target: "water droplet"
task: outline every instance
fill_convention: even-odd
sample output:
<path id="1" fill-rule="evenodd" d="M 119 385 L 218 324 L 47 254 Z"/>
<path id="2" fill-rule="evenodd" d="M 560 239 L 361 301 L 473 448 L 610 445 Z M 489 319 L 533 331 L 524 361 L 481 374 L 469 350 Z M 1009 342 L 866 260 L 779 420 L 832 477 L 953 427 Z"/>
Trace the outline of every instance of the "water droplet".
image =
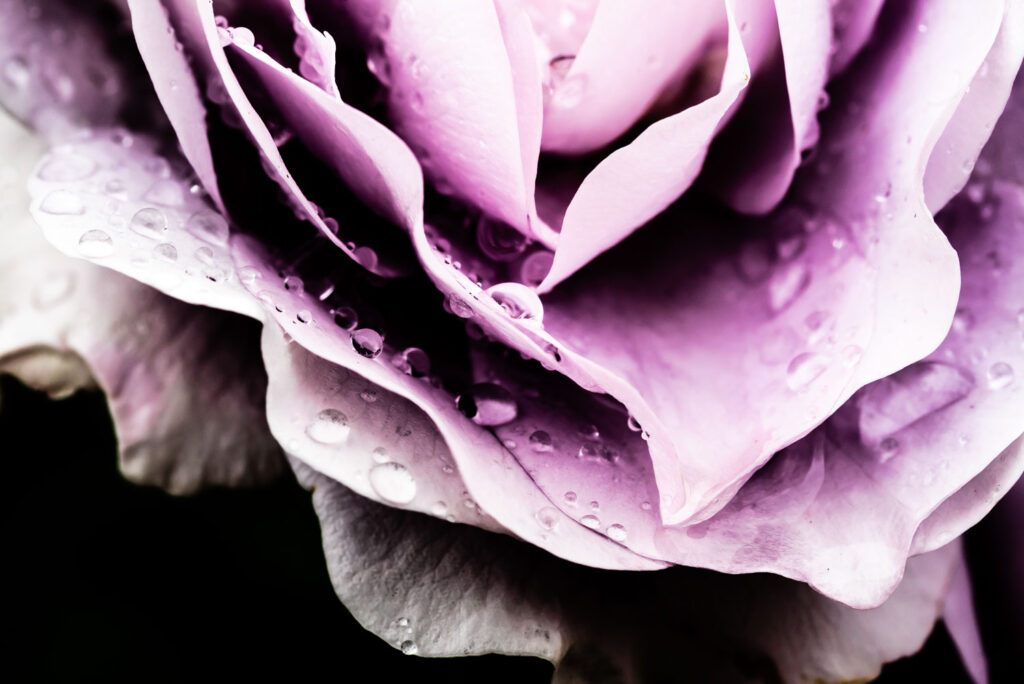
<path id="1" fill-rule="evenodd" d="M 600 525 L 600 521 L 597 516 L 588 514 L 582 517 L 580 521 L 583 525 L 591 529 L 597 529 Z"/>
<path id="2" fill-rule="evenodd" d="M 188 218 L 185 227 L 188 232 L 198 238 L 215 245 L 226 245 L 229 237 L 229 228 L 227 222 L 220 215 L 207 211 L 201 211 L 193 214 Z"/>
<path id="3" fill-rule="evenodd" d="M 177 181 L 168 179 L 156 181 L 146 192 L 143 199 L 147 201 L 166 206 L 181 206 L 184 202 L 184 191 Z"/>
<path id="4" fill-rule="evenodd" d="M 319 443 L 327 445 L 334 445 L 344 443 L 347 439 L 350 431 L 348 418 L 345 414 L 335 409 L 329 408 L 320 411 L 312 422 L 306 427 L 305 432 L 309 438 Z"/>
<path id="5" fill-rule="evenodd" d="M 960 334 L 966 333 L 973 327 L 975 320 L 973 313 L 964 307 L 958 307 L 955 313 L 952 324 L 952 330 Z"/>
<path id="6" fill-rule="evenodd" d="M 857 364 L 863 356 L 863 351 L 858 345 L 848 345 L 841 351 L 841 359 L 844 366 L 848 368 Z"/>
<path id="7" fill-rule="evenodd" d="M 431 505 L 430 510 L 431 514 L 437 517 L 444 517 L 447 512 L 447 505 L 442 501 L 438 501 Z"/>
<path id="8" fill-rule="evenodd" d="M 377 399 L 377 395 L 375 391 L 371 390 L 363 390 L 360 394 L 360 398 L 367 403 L 374 403 Z"/>
<path id="9" fill-rule="evenodd" d="M 168 262 L 176 262 L 178 258 L 178 253 L 176 248 L 173 244 L 167 243 L 159 243 L 153 247 L 153 255 L 158 259 Z"/>
<path id="10" fill-rule="evenodd" d="M 651 503 L 648 501 L 643 501 L 640 505 L 641 510 L 646 511 L 650 511 L 652 507 Z"/>
<path id="11" fill-rule="evenodd" d="M 390 461 L 390 457 L 389 457 L 385 448 L 377 446 L 379 447 L 375 447 L 371 453 L 371 457 L 375 463 L 385 463 Z"/>
<path id="12" fill-rule="evenodd" d="M 477 242 L 481 250 L 488 257 L 496 261 L 509 261 L 520 255 L 526 248 L 529 242 L 527 237 L 514 228 L 503 222 L 491 219 L 482 215 L 477 224 Z"/>
<path id="13" fill-rule="evenodd" d="M 391 363 L 402 372 L 413 377 L 423 377 L 429 374 L 430 366 L 430 360 L 427 354 L 421 349 L 414 347 L 410 347 L 394 357 Z"/>
<path id="14" fill-rule="evenodd" d="M 353 330 L 351 339 L 353 347 L 361 356 L 371 359 L 375 358 L 380 355 L 383 348 L 383 338 L 377 331 L 367 328 Z"/>
<path id="15" fill-rule="evenodd" d="M 78 244 L 78 249 L 81 254 L 88 258 L 99 258 L 110 256 L 114 251 L 113 241 L 107 233 L 101 230 L 96 229 L 85 232 L 80 238 Z"/>
<path id="16" fill-rule="evenodd" d="M 566 503 L 572 506 L 575 506 L 578 500 L 578 496 L 576 492 L 572 491 L 567 491 L 564 495 L 564 499 Z"/>
<path id="17" fill-rule="evenodd" d="M 367 270 L 372 271 L 377 268 L 379 259 L 375 250 L 367 246 L 362 246 L 356 248 L 353 252 L 353 256 L 357 262 Z"/>
<path id="18" fill-rule="evenodd" d="M 612 524 L 607 528 L 606 533 L 608 537 L 614 541 L 621 543 L 625 541 L 627 537 L 626 529 L 620 524 Z"/>
<path id="19" fill-rule="evenodd" d="M 880 442 L 878 450 L 878 460 L 882 463 L 886 462 L 898 453 L 900 446 L 899 441 L 893 437 L 887 437 Z"/>
<path id="20" fill-rule="evenodd" d="M 553 262 L 553 253 L 546 250 L 539 250 L 531 253 L 523 260 L 520 266 L 520 275 L 519 280 L 524 284 L 531 287 L 538 287 L 550 270 Z"/>
<path id="21" fill-rule="evenodd" d="M 42 310 L 50 308 L 68 298 L 74 290 L 74 274 L 69 272 L 58 272 L 47 276 L 34 287 L 32 294 L 32 303 L 38 309 Z"/>
<path id="22" fill-rule="evenodd" d="M 149 239 L 156 240 L 162 240 L 168 227 L 167 220 L 163 212 L 155 208 L 143 208 L 134 214 L 129 223 L 129 227 L 132 231 Z"/>
<path id="23" fill-rule="evenodd" d="M 472 386 L 467 392 L 456 398 L 456 405 L 459 410 L 477 424 L 485 426 L 494 426 L 506 424 L 516 418 L 518 410 L 516 402 L 508 390 L 494 383 L 481 383 Z"/>
<path id="24" fill-rule="evenodd" d="M 586 89 L 587 79 L 585 75 L 578 74 L 565 79 L 555 87 L 552 97 L 552 102 L 555 107 L 562 109 L 572 109 L 579 105 Z"/>
<path id="25" fill-rule="evenodd" d="M 386 501 L 398 504 L 409 504 L 415 497 L 417 489 L 415 480 L 410 471 L 403 465 L 395 462 L 388 462 L 373 466 L 368 473 L 371 486 L 378 495 Z"/>
<path id="26" fill-rule="evenodd" d="M 536 512 L 535 517 L 540 526 L 544 529 L 553 531 L 557 528 L 560 517 L 559 511 L 553 507 L 545 506 Z"/>
<path id="27" fill-rule="evenodd" d="M 345 330 L 353 330 L 358 324 L 358 317 L 356 311 L 350 307 L 346 306 L 342 306 L 335 309 L 331 312 L 334 321 L 336 325 Z"/>
<path id="28" fill-rule="evenodd" d="M 807 388 L 815 380 L 824 373 L 830 364 L 831 359 L 825 355 L 811 352 L 801 354 L 793 358 L 787 369 L 787 384 L 793 391 L 799 391 Z"/>
<path id="29" fill-rule="evenodd" d="M 975 383 L 973 378 L 966 370 L 943 362 L 931 361 L 921 361 L 867 386 L 858 393 L 856 401 L 859 409 L 858 424 L 861 439 L 867 444 L 879 444 L 886 438 L 906 428 L 920 420 L 962 399 L 970 393 Z"/>
<path id="30" fill-rule="evenodd" d="M 71 191 L 65 190 L 54 190 L 47 195 L 42 201 L 40 205 L 40 211 L 53 215 L 82 215 L 85 211 L 85 207 L 83 202 L 79 195 Z"/>
<path id="31" fill-rule="evenodd" d="M 474 316 L 474 312 L 471 306 L 459 297 L 453 294 L 449 294 L 447 300 L 448 309 L 454 314 L 462 318 L 471 318 Z"/>
<path id="32" fill-rule="evenodd" d="M 771 244 L 767 240 L 759 239 L 744 243 L 736 253 L 735 267 L 740 279 L 749 284 L 756 284 L 764 281 L 771 273 L 775 258 Z"/>
<path id="33" fill-rule="evenodd" d="M 30 79 L 30 72 L 28 63 L 22 56 L 13 56 L 4 63 L 2 73 L 4 80 L 14 87 L 20 89 L 24 88 L 28 83 Z"/>
<path id="34" fill-rule="evenodd" d="M 531 449 L 536 452 L 541 453 L 551 452 L 553 448 L 551 436 L 546 431 L 538 430 L 532 433 L 528 439 Z"/>
<path id="35" fill-rule="evenodd" d="M 492 297 L 511 318 L 518 319 L 525 319 L 540 323 L 543 317 L 543 306 L 540 299 L 533 290 L 519 283 L 511 282 L 495 284 L 487 290 L 487 294 Z"/>
<path id="36" fill-rule="evenodd" d="M 803 292 L 808 286 L 810 279 L 810 274 L 805 265 L 801 260 L 784 265 L 773 273 L 768 285 L 769 303 L 772 311 L 778 313 L 790 306 Z"/>
<path id="37" fill-rule="evenodd" d="M 1005 388 L 1014 382 L 1014 372 L 1012 367 L 1008 364 L 1004 362 L 997 362 L 989 368 L 986 375 L 989 387 L 994 390 L 999 390 Z"/>
<path id="38" fill-rule="evenodd" d="M 303 310 L 297 311 L 296 318 L 297 322 L 304 324 L 308 324 L 312 319 L 312 313 L 308 310 Z"/>
<path id="39" fill-rule="evenodd" d="M 69 153 L 59 153 L 49 157 L 44 161 L 37 174 L 40 179 L 48 181 L 65 182 L 81 180 L 92 175 L 97 168 L 95 162 L 88 158 L 77 154 Z"/>
<path id="40" fill-rule="evenodd" d="M 282 284 L 287 291 L 295 293 L 302 293 L 304 289 L 304 283 L 300 277 L 293 275 L 288 275 L 283 278 Z"/>
<path id="41" fill-rule="evenodd" d="M 592 424 L 588 424 L 583 426 L 579 431 L 580 435 L 585 438 L 595 440 L 600 438 L 600 432 L 597 426 Z"/>
<path id="42" fill-rule="evenodd" d="M 630 431 L 635 432 L 642 432 L 642 427 L 636 419 L 636 418 L 631 415 L 627 416 L 627 427 Z"/>
<path id="43" fill-rule="evenodd" d="M 404 640 L 400 645 L 400 649 L 403 654 L 408 655 L 414 655 L 418 653 L 418 647 L 414 641 L 410 640 Z"/>

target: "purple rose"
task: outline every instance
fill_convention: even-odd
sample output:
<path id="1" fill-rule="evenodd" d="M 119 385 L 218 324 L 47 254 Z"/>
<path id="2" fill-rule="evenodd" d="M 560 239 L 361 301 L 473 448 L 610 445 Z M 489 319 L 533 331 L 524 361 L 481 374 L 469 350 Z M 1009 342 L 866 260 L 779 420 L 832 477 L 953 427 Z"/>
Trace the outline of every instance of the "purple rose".
<path id="1" fill-rule="evenodd" d="M 265 480 L 279 471 L 278 444 L 314 497 L 338 594 L 362 623 L 404 651 L 432 655 L 496 652 L 537 655 L 559 663 L 566 682 L 596 658 L 639 682 L 655 676 L 640 662 L 705 628 L 710 643 L 764 656 L 783 680 L 871 678 L 885 662 L 917 650 L 942 611 L 974 676 L 985 677 L 958 537 L 987 513 L 1023 471 L 1024 280 L 1016 243 L 1024 234 L 1024 150 L 1016 132 L 1024 115 L 1024 86 L 1014 86 L 1024 53 L 1024 10 L 1019 2 L 685 1 L 589 1 L 181 0 L 71 3 L 0 2 L 0 101 L 50 145 L 9 132 L 12 168 L 26 177 L 32 217 L 61 256 L 41 243 L 27 218 L 6 218 L 0 298 L 0 361 L 35 384 L 63 392 L 93 381 L 109 394 L 127 476 L 176 490 Z M 694 666 L 729 678 L 737 657 L 716 650 Z M 606 574 L 578 566 L 623 571 L 685 566 L 747 577 L 684 571 Z M 544 551 L 439 521 L 428 516 L 517 538 Z M 585 599 L 597 586 L 609 599 L 598 608 Z"/>

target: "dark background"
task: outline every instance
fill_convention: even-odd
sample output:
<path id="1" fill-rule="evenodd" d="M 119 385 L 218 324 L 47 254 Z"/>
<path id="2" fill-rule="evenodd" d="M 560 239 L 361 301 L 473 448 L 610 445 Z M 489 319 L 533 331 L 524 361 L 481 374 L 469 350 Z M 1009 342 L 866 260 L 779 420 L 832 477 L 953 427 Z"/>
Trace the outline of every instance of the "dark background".
<path id="1" fill-rule="evenodd" d="M 360 627 L 333 594 L 322 555 L 318 523 L 307 494 L 290 477 L 263 489 L 211 491 L 180 499 L 124 481 L 117 470 L 112 427 L 101 395 L 85 392 L 58 402 L 26 389 L 8 376 L 0 376 L 0 453 L 3 457 L 2 498 L 3 570 L 0 611 L 7 636 L 0 640 L 3 671 L 30 673 L 29 681 L 143 681 L 147 682 L 271 680 L 501 682 L 549 682 L 553 667 L 539 659 L 490 656 L 455 659 L 429 659 L 404 656 Z M 983 526 L 968 545 L 995 682 L 1014 681 L 1011 649 L 1020 635 L 1007 634 L 996 573 L 987 572 L 986 545 L 994 535 Z M 969 682 L 945 629 L 939 625 L 920 654 L 889 665 L 878 682 Z M 359 665 L 369 667 L 373 675 L 357 674 Z"/>

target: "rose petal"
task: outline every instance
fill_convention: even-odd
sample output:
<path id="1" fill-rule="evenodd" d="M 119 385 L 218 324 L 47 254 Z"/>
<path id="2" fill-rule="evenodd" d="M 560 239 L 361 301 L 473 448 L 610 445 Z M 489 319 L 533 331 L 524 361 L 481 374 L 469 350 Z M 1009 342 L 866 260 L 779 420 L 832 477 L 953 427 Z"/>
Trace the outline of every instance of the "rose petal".
<path id="1" fill-rule="evenodd" d="M 604 251 L 619 242 L 677 198 L 692 182 L 699 171 L 712 139 L 750 79 L 747 51 L 760 52 L 763 35 L 757 32 L 744 41 L 738 24 L 756 18 L 742 13 L 746 8 L 734 9 L 727 3 L 729 36 L 728 53 L 718 93 L 698 104 L 652 124 L 633 141 L 610 154 L 587 175 L 566 208 L 552 266 L 538 289 L 545 293 Z"/>
<path id="2" fill-rule="evenodd" d="M 385 393 L 405 400 L 420 408 L 433 423 L 451 452 L 452 464 L 465 482 L 469 496 L 481 509 L 514 534 L 557 555 L 590 565 L 624 569 L 655 569 L 665 565 L 640 557 L 575 523 L 554 509 L 511 455 L 491 432 L 472 422 L 457 409 L 453 395 L 432 383 L 411 377 L 393 364 L 402 349 L 385 346 L 380 331 L 339 331 L 329 306 L 303 289 L 289 286 L 290 275 L 282 279 L 268 265 L 269 259 L 264 249 L 248 241 L 239 240 L 233 246 L 236 261 L 244 268 L 261 272 L 262 276 L 252 281 L 269 313 L 303 347 L 317 356 L 378 386 Z M 294 366 L 271 359 L 267 362 L 268 372 L 297 372 Z M 287 385 L 317 396 L 320 391 L 308 384 L 292 381 Z M 372 338 L 373 348 L 361 346 L 356 332 L 364 332 Z M 547 524 L 538 520 L 537 513 L 542 510 L 549 511 L 553 519 Z M 399 319 L 398 311 L 388 311 L 386 315 Z M 290 416 L 274 419 L 275 425 L 280 420 L 291 420 Z M 555 525 L 560 529 L 556 535 L 550 532 Z M 420 339 L 429 339 L 428 333 L 420 333 Z M 267 346 L 268 354 L 277 349 Z M 304 451 L 296 454 L 306 458 Z"/>
<path id="3" fill-rule="evenodd" d="M 606 145 L 624 133 L 645 114 L 666 87 L 688 75 L 711 42 L 726 32 L 725 12 L 721 1 L 707 2 L 700 0 L 689 2 L 666 0 L 647 4 L 641 13 L 626 2 L 599 3 L 591 25 L 563 80 L 555 85 L 544 116 L 542 147 L 545 151 L 575 154 L 590 152 Z"/>
<path id="4" fill-rule="evenodd" d="M 837 0 L 833 3 L 832 22 L 834 31 L 833 42 L 834 51 L 829 67 L 830 77 L 840 74 L 846 69 L 867 43 L 870 38 L 885 0 Z"/>
<path id="5" fill-rule="evenodd" d="M 974 167 L 975 161 L 1006 106 L 1014 80 L 1024 57 L 1024 7 L 1012 2 L 1006 3 L 1004 18 L 995 42 L 985 60 L 981 64 L 951 120 L 936 144 L 936 153 L 929 158 L 924 178 L 926 201 L 930 210 L 936 212 L 964 187 Z"/>
<path id="6" fill-rule="evenodd" d="M 988 670 L 986 658 L 982 646 L 973 601 L 970 578 L 965 561 L 961 558 L 956 570 L 952 584 L 946 598 L 942 618 L 956 645 L 967 670 L 976 684 L 988 684 Z"/>
<path id="7" fill-rule="evenodd" d="M 933 141 L 951 114 L 946 103 L 958 96 L 988 51 L 1001 21 L 1001 7 L 991 6 L 960 16 L 958 7 L 933 5 L 892 11 L 886 22 L 893 32 L 859 71 L 844 99 L 857 105 L 837 109 L 829 125 L 830 153 L 800 179 L 792 200 L 769 223 L 776 227 L 769 242 L 745 242 L 735 219 L 700 207 L 699 200 L 681 201 L 677 214 L 663 214 L 659 222 L 545 297 L 544 330 L 510 319 L 466 278 L 444 265 L 423 239 L 417 242 L 418 252 L 439 286 L 472 304 L 488 332 L 535 358 L 551 364 L 553 348 L 562 360 L 554 365 L 586 387 L 602 387 L 623 403 L 648 431 L 666 522 L 676 523 L 710 516 L 775 451 L 805 434 L 858 388 L 928 354 L 945 335 L 957 296 L 957 260 L 924 208 L 920 176 Z M 944 47 L 955 38 L 963 48 L 954 56 Z M 668 230 L 673 221 L 687 223 L 686 233 Z M 915 29 L 923 20 L 932 27 L 924 34 Z"/>
<path id="8" fill-rule="evenodd" d="M 266 382 L 255 345 L 256 326 L 238 317 L 180 303 L 132 280 L 80 260 L 63 257 L 43 241 L 27 212 L 28 201 L 21 190 L 13 193 L 11 205 L 0 210 L 0 267 L 0 368 L 52 392 L 69 393 L 91 376 L 106 393 L 119 443 L 122 472 L 136 482 L 158 485 L 174 493 L 192 492 L 204 486 L 257 484 L 275 478 L 282 469 L 281 453 L 266 427 L 263 396 Z M 0 144 L 15 165 L 14 183 L 20 183 L 39 154 L 38 144 L 4 116 L 0 120 Z"/>
<path id="9" fill-rule="evenodd" d="M 749 663 L 783 681 L 848 681 L 876 677 L 882 664 L 918 650 L 936 620 L 961 553 L 955 545 L 912 560 L 903 583 L 889 601 L 873 611 L 857 611 L 833 602 L 797 583 L 768 576 L 733 577 L 685 569 L 646 574 L 602 573 L 558 561 L 518 542 L 376 505 L 299 465 L 296 473 L 312 493 L 323 526 L 325 550 L 335 590 L 361 624 L 403 651 L 434 657 L 492 652 L 542 657 L 560 664 L 555 681 L 571 681 L 600 664 L 624 681 L 657 681 L 659 674 L 678 676 L 681 661 L 688 677 L 711 681 L 737 679 L 736 662 Z"/>
<path id="10" fill-rule="evenodd" d="M 0 102 L 10 113 L 50 136 L 59 138 L 66 132 L 69 120 L 96 125 L 110 125 L 120 120 L 130 104 L 128 83 L 132 64 L 123 54 L 124 41 L 118 41 L 108 24 L 121 20 L 113 8 L 102 3 L 88 0 L 76 3 L 50 2 L 43 12 L 38 5 L 17 0 L 3 0 L 0 4 Z"/>

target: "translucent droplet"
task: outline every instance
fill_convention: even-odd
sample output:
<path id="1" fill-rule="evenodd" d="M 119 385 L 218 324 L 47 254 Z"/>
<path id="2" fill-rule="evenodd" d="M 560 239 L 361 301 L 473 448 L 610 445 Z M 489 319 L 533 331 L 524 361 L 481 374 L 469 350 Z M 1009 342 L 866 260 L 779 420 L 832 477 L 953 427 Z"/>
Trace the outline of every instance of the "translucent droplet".
<path id="1" fill-rule="evenodd" d="M 518 410 L 517 404 L 509 391 L 499 385 L 491 383 L 481 383 L 472 386 L 467 392 L 456 398 L 456 405 L 459 410 L 477 424 L 485 426 L 494 426 L 506 424 L 516 418 Z"/>
<path id="2" fill-rule="evenodd" d="M 747 283 L 752 284 L 763 282 L 771 273 L 775 260 L 775 255 L 769 242 L 763 239 L 745 242 L 737 251 L 735 266 L 740 279 Z"/>
<path id="3" fill-rule="evenodd" d="M 975 321 L 973 313 L 969 310 L 963 307 L 959 307 L 955 312 L 952 325 L 952 330 L 960 334 L 968 332 L 973 326 Z"/>
<path id="4" fill-rule="evenodd" d="M 185 197 L 184 192 L 181 186 L 177 181 L 169 179 L 162 179 L 156 181 L 146 192 L 143 199 L 147 201 L 166 206 L 179 206 L 183 204 Z"/>
<path id="5" fill-rule="evenodd" d="M 643 501 L 640 505 L 641 510 L 646 511 L 650 511 L 652 507 L 651 503 L 647 501 Z"/>
<path id="6" fill-rule="evenodd" d="M 562 81 L 555 89 L 552 98 L 552 103 L 557 107 L 563 109 L 572 109 L 579 105 L 586 89 L 587 80 L 585 75 L 581 74 L 577 74 Z"/>
<path id="7" fill-rule="evenodd" d="M 870 384 L 858 393 L 857 405 L 859 409 L 858 426 L 862 440 L 867 444 L 876 444 L 936 412 L 966 397 L 974 389 L 975 380 L 966 370 L 954 365 L 936 361 L 923 361 L 914 364 L 887 377 Z"/>
<path id="8" fill-rule="evenodd" d="M 627 536 L 626 529 L 620 524 L 612 524 L 607 528 L 606 533 L 609 538 L 617 542 L 624 542 Z"/>
<path id="9" fill-rule="evenodd" d="M 45 213 L 57 216 L 79 216 L 85 213 L 85 206 L 78 194 L 67 190 L 55 190 L 47 195 L 39 205 L 39 210 Z"/>
<path id="10" fill-rule="evenodd" d="M 553 262 L 553 253 L 546 250 L 539 250 L 531 253 L 524 259 L 520 266 L 520 281 L 524 284 L 531 287 L 537 287 L 544 279 L 550 270 Z"/>
<path id="11" fill-rule="evenodd" d="M 343 413 L 335 409 L 329 408 L 319 412 L 314 419 L 305 429 L 306 435 L 311 439 L 319 443 L 329 445 L 343 444 L 347 439 L 350 431 L 348 417 Z"/>
<path id="12" fill-rule="evenodd" d="M 438 501 L 431 505 L 430 510 L 431 514 L 437 517 L 444 517 L 447 512 L 447 505 L 442 501 Z"/>
<path id="13" fill-rule="evenodd" d="M 99 258 L 110 256 L 114 251 L 113 241 L 107 233 L 101 230 L 96 229 L 85 232 L 80 238 L 78 244 L 78 249 L 81 255 L 90 258 Z"/>
<path id="14" fill-rule="evenodd" d="M 287 291 L 295 293 L 302 293 L 304 289 L 304 283 L 300 277 L 293 275 L 288 275 L 284 277 L 282 284 Z"/>
<path id="15" fill-rule="evenodd" d="M 345 330 L 353 330 L 358 324 L 358 317 L 356 311 L 350 307 L 346 306 L 342 306 L 332 310 L 332 316 L 336 325 Z"/>
<path id="16" fill-rule="evenodd" d="M 795 391 L 806 389 L 815 380 L 823 374 L 830 364 L 830 358 L 822 354 L 814 353 L 803 353 L 793 358 L 787 369 L 787 384 L 789 388 Z"/>
<path id="17" fill-rule="evenodd" d="M 452 313 L 462 318 L 471 318 L 474 316 L 474 312 L 471 306 L 463 300 L 454 294 L 449 294 L 447 300 L 447 306 Z"/>
<path id="18" fill-rule="evenodd" d="M 376 251 L 370 247 L 366 246 L 357 247 L 353 252 L 353 256 L 358 263 L 368 270 L 372 271 L 377 268 L 379 260 Z"/>
<path id="19" fill-rule="evenodd" d="M 597 516 L 588 514 L 582 517 L 580 521 L 583 525 L 591 529 L 596 529 L 600 527 L 600 521 Z"/>
<path id="20" fill-rule="evenodd" d="M 514 228 L 505 223 L 482 216 L 477 225 L 477 242 L 481 250 L 488 258 L 498 261 L 510 261 L 522 253 L 528 244 L 528 238 Z"/>
<path id="21" fill-rule="evenodd" d="M 410 347 L 394 357 L 391 363 L 402 372 L 413 377 L 423 377 L 429 374 L 430 366 L 430 361 L 428 355 L 421 349 L 414 347 Z"/>
<path id="22" fill-rule="evenodd" d="M 1012 367 L 1008 364 L 1004 362 L 997 362 L 989 368 L 986 375 L 989 387 L 994 390 L 1000 390 L 1012 384 L 1014 380 L 1014 372 Z"/>
<path id="23" fill-rule="evenodd" d="M 532 432 L 528 439 L 531 449 L 536 452 L 541 453 L 551 452 L 553 448 L 551 436 L 546 431 L 540 430 Z"/>
<path id="24" fill-rule="evenodd" d="M 900 446 L 899 441 L 895 438 L 891 437 L 887 437 L 880 442 L 878 450 L 878 458 L 880 462 L 885 463 L 898 453 Z"/>
<path id="25" fill-rule="evenodd" d="M 414 641 L 410 640 L 404 640 L 400 645 L 400 649 L 403 654 L 408 655 L 414 655 L 418 653 L 418 647 Z"/>
<path id="26" fill-rule="evenodd" d="M 373 466 L 369 472 L 369 480 L 372 488 L 380 497 L 386 501 L 398 504 L 408 504 L 415 498 L 417 487 L 414 477 L 406 467 L 396 462 L 388 462 Z"/>
<path id="27" fill-rule="evenodd" d="M 200 211 L 191 215 L 186 222 L 185 228 L 191 234 L 198 238 L 215 245 L 226 245 L 229 237 L 229 228 L 227 222 L 218 214 L 208 211 Z"/>
<path id="28" fill-rule="evenodd" d="M 564 495 L 565 502 L 571 506 L 575 506 L 578 500 L 578 496 L 576 492 L 572 491 L 567 491 Z"/>
<path id="29" fill-rule="evenodd" d="M 353 348 L 362 356 L 366 358 L 373 359 L 380 355 L 383 349 L 383 339 L 381 335 L 374 330 L 367 328 L 354 330 L 351 337 Z"/>
<path id="30" fill-rule="evenodd" d="M 805 264 L 801 261 L 796 261 L 785 265 L 778 269 L 773 273 L 768 285 L 769 303 L 773 312 L 780 312 L 792 304 L 806 289 L 810 280 L 810 274 Z"/>
<path id="31" fill-rule="evenodd" d="M 509 316 L 515 319 L 528 319 L 540 323 L 543 317 L 543 306 L 535 291 L 519 283 L 511 282 L 495 284 L 487 290 L 487 294 L 505 310 Z"/>
<path id="32" fill-rule="evenodd" d="M 167 220 L 163 212 L 155 208 L 143 208 L 134 214 L 129 223 L 129 227 L 132 231 L 149 239 L 156 240 L 162 240 L 168 227 Z"/>
<path id="33" fill-rule="evenodd" d="M 635 432 L 641 432 L 642 428 L 637 419 L 630 414 L 627 418 L 627 426 L 630 431 Z"/>
<path id="34" fill-rule="evenodd" d="M 312 313 L 308 310 L 303 309 L 296 313 L 296 321 L 302 324 L 307 324 L 311 322 L 312 318 Z"/>
<path id="35" fill-rule="evenodd" d="M 375 391 L 371 390 L 363 390 L 360 394 L 360 398 L 367 403 L 374 403 L 377 399 L 377 395 Z"/>
<path id="36" fill-rule="evenodd" d="M 153 255 L 158 259 L 168 262 L 176 262 L 178 258 L 178 253 L 176 248 L 173 244 L 167 243 L 161 243 L 153 246 Z"/>
<path id="37" fill-rule="evenodd" d="M 582 437 L 593 440 L 596 440 L 600 438 L 600 432 L 597 426 L 593 424 L 588 424 L 579 429 L 579 433 Z"/>
<path id="38" fill-rule="evenodd" d="M 536 511 L 535 518 L 540 526 L 546 530 L 555 530 L 558 525 L 560 514 L 558 510 L 550 506 L 546 506 Z"/>
<path id="39" fill-rule="evenodd" d="M 49 275 L 36 285 L 32 293 L 32 302 L 35 307 L 42 310 L 50 308 L 67 299 L 74 290 L 74 277 L 72 273 L 66 272 L 59 272 Z"/>
<path id="40" fill-rule="evenodd" d="M 38 177 L 45 181 L 64 182 L 81 180 L 93 174 L 97 168 L 95 162 L 88 158 L 77 154 L 69 153 L 59 153 L 47 158 L 37 172 Z"/>
<path id="41" fill-rule="evenodd" d="M 22 89 L 27 85 L 30 79 L 30 72 L 28 63 L 22 56 L 13 56 L 6 61 L 3 66 L 2 73 L 4 80 L 15 88 Z"/>

